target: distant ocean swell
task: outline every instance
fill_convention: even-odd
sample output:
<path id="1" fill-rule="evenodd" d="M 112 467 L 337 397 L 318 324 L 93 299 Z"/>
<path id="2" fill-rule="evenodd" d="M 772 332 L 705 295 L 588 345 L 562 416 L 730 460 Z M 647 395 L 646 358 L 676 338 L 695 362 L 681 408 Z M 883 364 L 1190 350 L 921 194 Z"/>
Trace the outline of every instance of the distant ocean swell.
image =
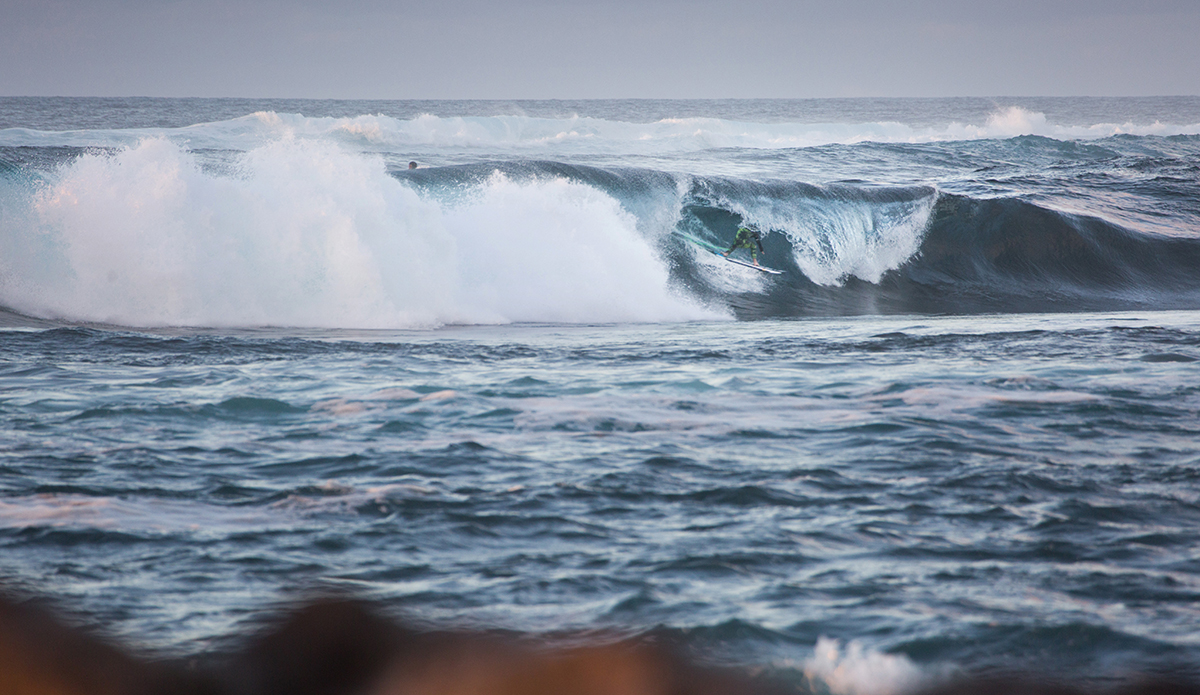
<path id="1" fill-rule="evenodd" d="M 646 122 L 633 122 L 577 115 L 555 118 L 520 115 L 467 116 L 439 116 L 425 113 L 406 120 L 379 114 L 350 117 L 315 117 L 264 110 L 236 118 L 169 129 L 153 128 L 46 131 L 18 128 L 5 129 L 0 145 L 35 147 L 64 146 L 130 146 L 145 138 L 166 134 L 174 140 L 194 149 L 219 148 L 251 149 L 266 141 L 280 139 L 335 141 L 358 149 L 392 152 L 426 148 L 520 152 L 547 157 L 557 152 L 614 153 L 618 154 L 686 152 L 719 148 L 779 149 L 858 143 L 929 143 L 997 139 L 1033 135 L 1063 140 L 1092 140 L 1125 135 L 1162 137 L 1200 135 L 1200 123 L 1104 122 L 1073 125 L 1048 122 L 1045 114 L 1017 106 L 999 108 L 981 123 L 952 122 L 936 125 L 914 125 L 886 120 L 864 122 L 760 123 L 709 117 L 675 117 Z"/>
<path id="2" fill-rule="evenodd" d="M 1188 234 L 1169 235 L 1105 216 L 1064 211 L 1123 193 L 1115 188 L 1079 193 L 1077 197 L 951 194 L 931 185 L 871 185 L 855 181 L 819 185 L 775 179 L 689 175 L 636 167 L 590 166 L 535 160 L 500 161 L 406 171 L 328 140 L 279 139 L 243 152 L 216 156 L 200 154 L 163 137 L 105 150 L 11 147 L 0 152 L 0 306 L 27 316 L 125 325 L 288 326 L 363 328 L 429 327 L 451 323 L 663 321 L 736 316 L 743 318 L 870 313 L 953 313 L 1200 307 L 1200 240 Z M 734 266 L 684 240 L 676 230 L 723 247 L 743 222 L 766 229 L 764 264 L 786 271 L 777 279 Z M 1196 226 L 1187 201 L 1191 185 L 1164 175 L 1142 183 L 1144 200 L 1170 202 L 1177 207 L 1162 225 Z M 1073 144 L 1016 139 L 999 144 L 1028 158 Z M 1118 157 L 1102 148 L 1072 155 L 1091 160 Z"/>
<path id="3" fill-rule="evenodd" d="M 570 118 L 537 118 L 525 116 L 442 117 L 426 114 L 407 121 L 381 116 L 362 116 L 354 118 L 309 118 L 292 114 L 258 113 L 218 126 L 257 136 L 331 137 L 360 146 L 401 147 L 428 146 L 493 149 L 500 147 L 580 150 L 598 152 L 635 152 L 680 151 L 716 148 L 777 149 L 866 142 L 887 143 L 921 143 L 1004 138 L 1033 134 L 1063 140 L 1090 140 L 1122 135 L 1149 136 L 1200 135 L 1200 123 L 1174 125 L 1159 123 L 1099 123 L 1084 125 L 1049 124 L 1044 114 L 1014 106 L 997 110 L 982 124 L 956 123 L 934 126 L 915 126 L 893 121 L 853 123 L 752 123 L 713 118 L 670 118 L 648 123 L 633 123 L 577 116 Z"/>

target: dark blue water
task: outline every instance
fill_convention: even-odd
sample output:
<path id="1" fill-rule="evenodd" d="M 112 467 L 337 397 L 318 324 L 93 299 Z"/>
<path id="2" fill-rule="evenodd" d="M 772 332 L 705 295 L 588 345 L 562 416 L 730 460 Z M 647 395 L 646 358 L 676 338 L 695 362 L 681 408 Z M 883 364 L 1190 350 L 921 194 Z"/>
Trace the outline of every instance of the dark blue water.
<path id="1" fill-rule="evenodd" d="M 0 111 L 0 422 L 0 580 L 60 599 L 131 643 L 175 654 L 204 653 L 262 609 L 312 588 L 348 590 L 423 619 L 537 631 L 606 628 L 630 635 L 663 630 L 714 659 L 801 674 L 837 693 L 891 693 L 949 671 L 1039 670 L 1100 681 L 1155 671 L 1199 677 L 1200 345 L 1199 105 L 1195 99 L 799 102 L 608 102 L 556 104 L 314 102 L 270 107 L 228 100 L 2 100 Z M 725 245 L 745 221 L 766 229 L 762 262 L 785 271 L 777 278 L 723 262 L 678 233 Z"/>

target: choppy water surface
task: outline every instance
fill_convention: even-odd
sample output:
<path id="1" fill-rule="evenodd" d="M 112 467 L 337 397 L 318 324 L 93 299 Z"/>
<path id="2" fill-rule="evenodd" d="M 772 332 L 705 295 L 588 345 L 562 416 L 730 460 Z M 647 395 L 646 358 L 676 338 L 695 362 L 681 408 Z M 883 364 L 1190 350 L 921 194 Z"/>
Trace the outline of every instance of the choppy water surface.
<path id="1" fill-rule="evenodd" d="M 11 439 L 4 451 L 0 531 L 7 575 L 73 601 L 137 639 L 185 651 L 234 628 L 243 612 L 275 601 L 280 587 L 343 586 L 425 616 L 534 630 L 605 626 L 636 632 L 666 626 L 731 659 L 784 666 L 808 660 L 819 636 L 851 640 L 927 663 L 981 668 L 1052 667 L 1118 676 L 1132 669 L 1183 668 L 1197 657 L 1200 425 L 1200 314 L 854 318 L 657 325 L 464 327 L 425 332 L 139 332 L 66 328 L 5 332 L 2 419 Z"/>

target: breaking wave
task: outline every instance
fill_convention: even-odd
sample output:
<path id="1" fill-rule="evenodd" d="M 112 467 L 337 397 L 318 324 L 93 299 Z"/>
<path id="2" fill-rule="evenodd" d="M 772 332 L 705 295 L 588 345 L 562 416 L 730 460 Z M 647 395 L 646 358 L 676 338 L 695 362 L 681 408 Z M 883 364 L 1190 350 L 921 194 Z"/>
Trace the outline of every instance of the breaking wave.
<path id="1" fill-rule="evenodd" d="M 587 322 L 686 320 L 720 315 L 681 297 L 669 286 L 667 269 L 637 230 L 637 220 L 604 191 L 562 178 L 517 181 L 497 172 L 453 200 L 434 201 L 387 174 L 381 161 L 320 142 L 278 142 L 246 153 L 226 176 L 203 170 L 188 151 L 160 137 L 110 154 L 82 154 L 39 182 L 6 178 L 1 211 L 4 232 L 0 239 L 0 305 L 33 316 L 137 326 L 167 325 L 404 328 L 445 324 L 526 321 Z"/>
<path id="2" fill-rule="evenodd" d="M 1099 191 L 1074 200 L 1036 193 L 973 195 L 947 192 L 934 185 L 875 185 L 851 180 L 820 185 L 779 179 L 690 175 L 645 168 L 592 166 L 526 159 L 416 169 L 390 169 L 384 157 L 326 139 L 283 138 L 224 158 L 218 166 L 164 136 L 109 150 L 8 150 L 0 161 L 0 307 L 33 318 L 139 326 L 280 326 L 338 328 L 417 328 L 453 324 L 524 322 L 646 322 L 873 313 L 951 313 L 1200 308 L 1200 243 L 1186 157 L 1163 165 L 1149 155 L 1117 172 L 1145 164 L 1135 213 L 1094 168 L 1125 157 L 1112 147 L 1021 137 L 987 146 L 1011 158 L 1056 158 L 1049 168 L 1088 164 L 1076 180 Z M 726 247 L 742 223 L 765 229 L 763 264 L 784 272 L 774 277 L 726 262 L 709 249 Z M 872 145 L 855 156 L 883 156 L 896 146 Z M 1192 137 L 1169 146 L 1194 148 Z"/>

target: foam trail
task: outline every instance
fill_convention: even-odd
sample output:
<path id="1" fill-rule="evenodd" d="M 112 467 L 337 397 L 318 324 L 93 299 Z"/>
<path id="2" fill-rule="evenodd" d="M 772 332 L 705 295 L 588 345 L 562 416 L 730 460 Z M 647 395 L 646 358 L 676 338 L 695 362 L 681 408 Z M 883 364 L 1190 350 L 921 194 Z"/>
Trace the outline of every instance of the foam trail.
<path id="1" fill-rule="evenodd" d="M 170 325 L 401 328 L 456 323 L 524 321 L 660 321 L 712 317 L 668 288 L 666 268 L 636 231 L 636 221 L 610 197 L 586 185 L 553 179 L 520 184 L 495 176 L 454 206 L 423 198 L 387 173 L 379 158 L 352 153 L 330 142 L 282 139 L 241 155 L 233 177 L 203 171 L 190 152 L 164 138 L 151 138 L 110 155 L 86 154 L 63 167 L 32 195 L 5 189 L 0 240 L 0 304 L 30 315 L 136 326 Z"/>
<path id="2" fill-rule="evenodd" d="M 42 528 L 89 528 L 138 533 L 162 534 L 187 533 L 217 534 L 270 529 L 295 529 L 296 516 L 278 512 L 278 505 L 270 511 L 241 507 L 224 507 L 184 500 L 126 499 L 74 494 L 52 494 L 48 493 L 0 500 L 0 529 Z"/>

